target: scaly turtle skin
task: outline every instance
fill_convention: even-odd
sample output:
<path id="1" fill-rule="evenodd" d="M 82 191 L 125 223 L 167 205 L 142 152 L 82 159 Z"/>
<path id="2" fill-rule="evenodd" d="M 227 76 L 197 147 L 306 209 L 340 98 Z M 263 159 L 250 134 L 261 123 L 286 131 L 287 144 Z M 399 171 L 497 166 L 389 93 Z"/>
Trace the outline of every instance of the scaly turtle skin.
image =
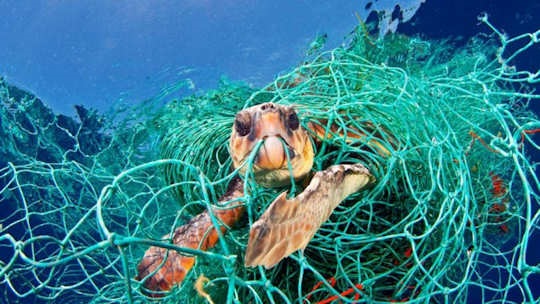
<path id="1" fill-rule="evenodd" d="M 326 221 L 337 205 L 349 195 L 362 189 L 376 180 L 367 169 L 360 163 L 335 165 L 316 173 L 302 193 L 288 200 L 286 192 L 280 194 L 251 228 L 244 262 L 246 266 L 256 266 L 261 265 L 270 268 L 297 250 L 304 249 L 322 224 Z M 318 138 L 310 139 L 309 133 L 301 126 L 296 112 L 293 107 L 269 103 L 264 103 L 241 111 L 236 115 L 230 138 L 230 151 L 234 168 L 239 170 L 241 176 L 245 176 L 249 170 L 248 161 L 253 156 L 252 171 L 256 182 L 265 187 L 285 186 L 293 180 L 300 180 L 307 177 L 312 169 L 314 157 L 313 142 L 317 142 Z M 167 291 L 182 281 L 195 262 L 195 257 L 182 255 L 178 252 L 158 247 L 151 247 L 146 252 L 138 267 L 138 275 L 136 279 L 142 281 L 147 289 L 155 291 Z M 207 210 L 192 219 L 186 224 L 176 229 L 172 236 L 167 235 L 163 238 L 172 239 L 175 246 L 206 250 L 213 247 L 219 238 Z M 212 212 L 222 225 L 218 228 L 223 232 L 239 220 L 244 211 L 244 206 L 237 203 L 232 208 L 224 209 L 215 208 Z M 243 181 L 236 176 L 231 182 L 227 191 L 219 202 L 225 202 L 243 196 Z M 325 135 L 324 129 L 311 123 L 310 130 L 322 139 Z M 345 134 L 350 138 L 362 138 L 363 134 L 357 131 L 355 134 Z M 389 152 L 382 150 L 381 155 Z M 153 297 L 160 293 L 152 293 Z"/>

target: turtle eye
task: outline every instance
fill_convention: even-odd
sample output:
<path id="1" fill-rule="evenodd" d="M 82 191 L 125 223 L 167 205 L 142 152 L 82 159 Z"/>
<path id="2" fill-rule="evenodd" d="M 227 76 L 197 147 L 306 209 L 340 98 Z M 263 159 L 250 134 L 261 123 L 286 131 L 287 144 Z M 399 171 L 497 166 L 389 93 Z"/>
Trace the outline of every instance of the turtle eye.
<path id="1" fill-rule="evenodd" d="M 250 133 L 251 127 L 251 120 L 249 116 L 250 115 L 238 115 L 235 117 L 234 126 L 235 130 L 239 136 L 245 136 Z"/>
<path id="2" fill-rule="evenodd" d="M 298 129 L 299 125 L 299 120 L 297 115 L 295 112 L 291 112 L 288 117 L 287 124 L 288 122 L 288 127 L 293 131 L 297 129 Z"/>

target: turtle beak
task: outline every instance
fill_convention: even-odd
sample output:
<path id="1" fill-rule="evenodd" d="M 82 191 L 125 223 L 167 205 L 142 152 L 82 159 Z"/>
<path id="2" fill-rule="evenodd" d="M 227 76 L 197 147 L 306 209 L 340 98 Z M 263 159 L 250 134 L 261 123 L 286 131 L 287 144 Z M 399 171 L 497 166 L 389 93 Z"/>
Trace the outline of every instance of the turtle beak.
<path id="1" fill-rule="evenodd" d="M 282 168 L 286 165 L 287 159 L 287 151 L 291 160 L 294 156 L 294 150 L 287 146 L 283 139 L 278 136 L 269 136 L 264 139 L 261 147 L 255 159 L 255 165 L 262 169 L 273 170 Z"/>
<path id="2" fill-rule="evenodd" d="M 281 169 L 286 166 L 287 158 L 286 149 L 293 151 L 288 145 L 284 137 L 287 137 L 287 131 L 280 113 L 274 106 L 270 107 L 270 106 L 263 111 L 257 114 L 255 129 L 256 136 L 263 139 L 263 143 L 258 152 L 255 163 L 260 169 L 269 170 Z"/>

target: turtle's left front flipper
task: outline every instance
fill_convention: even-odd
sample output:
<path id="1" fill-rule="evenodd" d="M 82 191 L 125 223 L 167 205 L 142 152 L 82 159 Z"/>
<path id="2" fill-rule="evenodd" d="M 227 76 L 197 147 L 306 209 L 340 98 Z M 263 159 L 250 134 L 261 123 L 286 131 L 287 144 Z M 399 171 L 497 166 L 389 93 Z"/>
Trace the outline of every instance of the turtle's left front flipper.
<path id="1" fill-rule="evenodd" d="M 286 199 L 286 192 L 280 194 L 260 218 L 255 222 L 251 228 L 245 259 L 245 266 L 254 266 L 263 265 L 267 268 L 271 268 L 281 260 L 299 249 L 304 249 L 322 224 L 327 220 L 335 208 L 348 196 L 364 188 L 376 180 L 362 164 L 344 164 L 342 165 L 334 165 L 323 171 L 317 172 L 306 189 L 293 199 Z"/>

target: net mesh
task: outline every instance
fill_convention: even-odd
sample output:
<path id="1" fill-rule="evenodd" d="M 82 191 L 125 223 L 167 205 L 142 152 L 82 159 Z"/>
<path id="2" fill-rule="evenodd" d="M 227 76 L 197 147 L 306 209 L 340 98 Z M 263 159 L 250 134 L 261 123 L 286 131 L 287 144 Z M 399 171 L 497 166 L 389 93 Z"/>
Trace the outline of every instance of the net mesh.
<path id="1" fill-rule="evenodd" d="M 137 265 L 149 246 L 160 246 L 198 257 L 183 283 L 160 299 L 165 302 L 266 303 L 270 302 L 305 303 L 407 301 L 414 304 L 432 301 L 463 303 L 473 295 L 484 302 L 538 301 L 539 293 L 533 286 L 539 280 L 538 258 L 531 249 L 539 228 L 537 163 L 527 156 L 540 148 L 535 138 L 540 122 L 527 107 L 540 98 L 527 85 L 539 83 L 538 74 L 517 70 L 511 64 L 513 59 L 539 41 L 540 31 L 511 38 L 500 33 L 483 16 L 482 21 L 494 31 L 493 37 L 476 38 L 460 50 L 444 43 L 392 35 L 373 41 L 361 25 L 351 34 L 349 46 L 311 55 L 305 63 L 258 90 L 239 83 L 224 82 L 217 90 L 158 106 L 160 101 L 146 101 L 147 106 L 116 110 L 110 118 L 78 106 L 76 120 L 52 113 L 36 97 L 1 82 L 1 186 L 0 287 L 5 299 L 42 302 L 143 302 L 149 300 L 137 279 Z M 246 177 L 246 194 L 241 200 L 248 214 L 219 239 L 218 246 L 209 251 L 181 248 L 161 238 L 200 212 L 215 205 L 233 174 L 227 146 L 234 115 L 240 109 L 266 101 L 295 105 L 304 127 L 310 122 L 323 126 L 336 136 L 327 136 L 317 148 L 314 169 L 319 171 L 332 164 L 363 162 L 378 179 L 373 188 L 350 197 L 339 206 L 303 252 L 297 252 L 270 270 L 242 266 L 250 226 L 283 189 L 264 189 Z M 346 130 L 371 134 L 372 145 L 341 136 Z"/>

